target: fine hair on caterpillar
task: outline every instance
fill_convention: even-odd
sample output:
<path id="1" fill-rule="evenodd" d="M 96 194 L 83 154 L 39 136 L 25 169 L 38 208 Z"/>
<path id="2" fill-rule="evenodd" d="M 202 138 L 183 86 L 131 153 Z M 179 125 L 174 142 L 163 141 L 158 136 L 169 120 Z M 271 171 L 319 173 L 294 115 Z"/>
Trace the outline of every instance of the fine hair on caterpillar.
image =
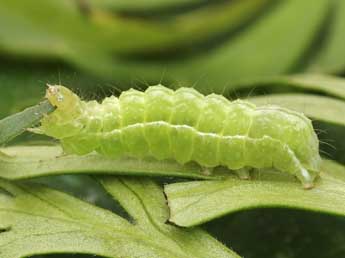
<path id="1" fill-rule="evenodd" d="M 242 178 L 249 178 L 251 169 L 272 168 L 296 176 L 305 189 L 313 187 L 313 183 L 320 170 L 319 142 L 310 120 L 303 114 L 277 106 L 269 105 L 257 107 L 250 102 L 241 100 L 230 101 L 221 95 L 213 94 L 205 96 L 192 88 L 180 88 L 176 90 L 172 90 L 160 85 L 148 87 L 144 92 L 132 89 L 122 92 L 118 98 L 114 96 L 105 98 L 101 103 L 94 101 L 83 101 L 69 89 L 63 86 L 57 85 L 48 87 L 46 97 L 57 109 L 42 119 L 40 127 L 35 129 L 34 132 L 42 133 L 60 140 L 65 152 L 74 154 L 83 155 L 94 151 L 102 155 L 113 158 L 124 156 L 139 158 L 152 157 L 158 160 L 173 159 L 182 165 L 193 160 L 211 174 L 213 167 L 224 166 L 235 172 Z"/>

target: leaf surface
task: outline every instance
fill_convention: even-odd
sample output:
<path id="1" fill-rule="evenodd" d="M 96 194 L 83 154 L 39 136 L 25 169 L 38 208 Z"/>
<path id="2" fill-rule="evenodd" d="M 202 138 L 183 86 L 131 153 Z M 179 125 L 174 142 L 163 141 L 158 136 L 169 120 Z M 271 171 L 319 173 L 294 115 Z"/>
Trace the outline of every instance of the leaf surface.
<path id="1" fill-rule="evenodd" d="M 255 23 L 248 27 L 213 51 L 206 51 L 199 56 L 191 59 L 170 62 L 170 60 L 164 60 L 161 62 L 140 62 L 135 60 L 132 62 L 127 62 L 128 68 L 132 70 L 132 73 L 142 77 L 149 81 L 153 81 L 161 76 L 162 72 L 166 70 L 165 76 L 179 82 L 179 84 L 188 86 L 195 84 L 194 87 L 205 92 L 220 92 L 233 88 L 243 80 L 255 79 L 268 76 L 272 76 L 289 72 L 298 62 L 312 42 L 313 38 L 317 33 L 327 14 L 329 9 L 332 5 L 331 1 L 320 0 L 314 1 L 312 5 L 307 1 L 292 0 L 279 2 L 270 10 L 258 19 Z M 304 11 L 308 9 L 308 13 Z M 126 65 L 125 61 L 122 65 Z"/>
<path id="2" fill-rule="evenodd" d="M 114 258 L 124 257 L 137 258 L 155 257 L 160 258 L 192 258 L 211 257 L 222 258 L 239 257 L 202 230 L 196 228 L 192 230 L 181 229 L 165 223 L 168 213 L 162 189 L 149 179 L 145 179 L 141 181 L 110 178 L 102 178 L 102 182 L 110 193 L 117 197 L 121 203 L 126 203 L 125 207 L 136 220 L 132 223 L 107 210 L 102 209 L 65 194 L 39 185 L 23 183 L 13 184 L 0 179 L 0 228 L 0 254 L 2 258 L 23 258 L 31 255 L 55 253 L 82 253 Z M 160 217 L 151 217 L 156 213 Z"/>
<path id="3" fill-rule="evenodd" d="M 137 11 L 139 10 L 141 11 L 153 9 L 170 8 L 177 8 L 177 7 L 186 5 L 202 3 L 205 1 L 201 0 L 138 0 L 134 1 L 120 0 L 115 1 L 109 0 L 90 0 L 89 2 L 94 6 L 112 9 L 115 10 Z"/>
<path id="4" fill-rule="evenodd" d="M 0 145 L 5 143 L 24 132 L 27 128 L 32 127 L 38 123 L 43 117 L 43 115 L 47 114 L 53 111 L 54 107 L 47 101 L 43 101 L 43 102 L 35 106 L 28 108 L 25 110 L 0 120 Z"/>
<path id="5" fill-rule="evenodd" d="M 256 88 L 260 87 L 267 86 L 273 87 L 277 89 L 281 89 L 281 87 L 287 87 L 293 89 L 293 88 L 322 93 L 342 99 L 345 99 L 345 81 L 343 78 L 329 75 L 319 74 L 306 73 L 304 74 L 298 74 L 286 76 L 276 76 L 244 82 L 240 83 L 234 87 L 238 89 L 243 88 Z"/>
<path id="6" fill-rule="evenodd" d="M 140 56 L 144 54 L 152 56 L 162 54 L 178 54 L 178 56 L 189 55 L 194 51 L 200 53 L 200 47 L 206 46 L 209 41 L 213 42 L 215 38 L 227 35 L 239 28 L 253 19 L 261 11 L 270 4 L 271 0 L 242 0 L 244 1 L 227 2 L 220 4 L 210 4 L 192 11 L 175 16 L 169 19 L 144 19 L 141 17 L 131 16 L 131 19 L 110 13 L 96 8 L 93 12 L 92 18 L 92 22 L 100 28 L 108 36 L 106 40 L 110 43 L 114 54 L 119 54 L 119 57 L 127 55 L 132 59 L 136 59 L 136 55 Z M 92 8 L 98 5 L 92 5 Z"/>
<path id="7" fill-rule="evenodd" d="M 313 59 L 308 70 L 326 73 L 340 73 L 344 72 L 345 68 L 345 51 L 344 47 L 345 35 L 345 2 L 341 0 L 336 0 L 332 2 L 336 3 L 335 4 L 331 14 L 332 15 L 330 23 L 330 27 L 327 32 L 323 34 L 324 42 L 325 40 L 323 47 L 319 50 L 315 59 Z"/>
<path id="8" fill-rule="evenodd" d="M 253 180 L 241 180 L 235 176 L 229 176 L 228 180 L 218 181 L 200 181 L 170 184 L 165 186 L 165 192 L 167 197 L 170 210 L 170 221 L 180 226 L 189 227 L 200 224 L 236 211 L 264 207 L 278 207 L 309 210 L 345 216 L 345 168 L 342 166 L 331 161 L 324 161 L 321 175 L 314 188 L 310 190 L 304 190 L 299 183 L 290 175 L 266 170 L 256 173 Z"/>
<path id="9" fill-rule="evenodd" d="M 193 164 L 182 166 L 173 161 L 158 161 L 151 159 L 144 159 L 142 160 L 129 158 L 115 159 L 107 158 L 97 154 L 92 154 L 80 156 L 74 155 L 62 155 L 62 150 L 60 146 L 17 146 L 0 149 L 6 155 L 0 156 L 0 178 L 11 179 L 23 179 L 43 176 L 65 174 L 83 174 L 87 173 L 98 174 L 127 175 L 165 176 L 177 176 L 187 178 L 212 179 L 218 179 L 217 175 L 209 176 L 204 175 L 198 165 Z"/>

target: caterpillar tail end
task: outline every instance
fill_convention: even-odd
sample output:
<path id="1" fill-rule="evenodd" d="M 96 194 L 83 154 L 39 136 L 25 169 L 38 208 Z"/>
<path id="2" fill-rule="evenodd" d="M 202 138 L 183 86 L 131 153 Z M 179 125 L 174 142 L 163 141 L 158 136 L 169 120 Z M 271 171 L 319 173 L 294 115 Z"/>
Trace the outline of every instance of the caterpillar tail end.
<path id="1" fill-rule="evenodd" d="M 308 190 L 313 188 L 314 186 L 314 182 L 319 173 L 317 171 L 309 170 L 302 168 L 300 171 L 300 173 L 296 174 L 296 177 L 300 180 L 302 184 L 304 189 Z"/>
<path id="2" fill-rule="evenodd" d="M 315 186 L 314 185 L 313 183 L 304 183 L 303 186 L 304 189 L 307 190 L 311 189 Z"/>

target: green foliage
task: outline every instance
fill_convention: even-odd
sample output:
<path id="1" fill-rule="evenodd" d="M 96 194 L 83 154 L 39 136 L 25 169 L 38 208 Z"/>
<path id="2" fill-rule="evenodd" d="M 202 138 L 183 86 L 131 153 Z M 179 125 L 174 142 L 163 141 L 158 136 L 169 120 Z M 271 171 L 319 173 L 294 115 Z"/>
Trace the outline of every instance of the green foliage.
<path id="1" fill-rule="evenodd" d="M 1 180 L 0 187 L 5 191 L 0 196 L 0 253 L 2 258 L 19 258 L 34 254 L 59 253 L 63 252 L 70 253 L 85 253 L 113 258 L 122 257 L 155 257 L 160 258 L 181 257 L 209 257 L 222 258 L 239 257 L 202 230 L 195 228 L 190 230 L 186 229 L 180 229 L 164 223 L 168 217 L 168 211 L 162 189 L 150 179 L 141 179 L 137 180 L 121 178 L 110 178 L 104 177 L 99 179 L 106 190 L 121 203 L 131 217 L 131 222 L 115 214 L 84 202 L 63 193 L 38 185 L 20 183 L 16 184 Z"/>
<path id="2" fill-rule="evenodd" d="M 263 207 L 283 207 L 287 209 L 301 209 L 333 214 L 344 215 L 345 186 L 344 181 L 345 170 L 343 166 L 330 161 L 324 161 L 321 176 L 315 188 L 309 191 L 303 190 L 300 186 L 291 176 L 267 170 L 259 171 L 251 181 L 243 181 L 232 175 L 226 177 L 222 171 L 218 171 L 215 176 L 206 176 L 201 173 L 199 168 L 193 165 L 185 166 L 179 166 L 173 162 L 148 160 L 137 160 L 131 159 L 113 160 L 94 154 L 83 156 L 60 156 L 62 152 L 59 146 L 19 146 L 3 148 L 3 153 L 0 158 L 1 177 L 12 180 L 51 175 L 88 173 L 97 174 L 163 176 L 170 176 L 199 179 L 212 179 L 212 181 L 204 181 L 177 183 L 165 185 L 165 192 L 168 202 L 168 206 L 164 205 L 165 209 L 170 208 L 170 221 L 179 226 L 187 227 L 197 225 L 221 216 L 242 210 Z M 344 102 L 332 98 L 305 94 L 278 94 L 262 97 L 256 97 L 251 100 L 259 104 L 268 101 L 292 108 L 298 111 L 303 111 L 308 115 L 322 122 L 343 127 L 344 123 L 341 108 Z M 47 112 L 46 107 L 38 106 L 35 113 L 29 109 L 5 119 L 0 122 L 7 121 L 13 131 L 21 131 L 26 125 L 15 123 L 17 117 L 33 122 L 37 120 L 36 111 Z M 38 249 L 35 253 L 45 253 L 68 252 L 97 254 L 109 256 L 109 250 L 105 247 L 98 251 L 97 246 L 85 250 L 73 249 L 75 246 L 68 247 L 64 244 L 58 245 L 47 250 Z M 121 184 L 116 183 L 116 187 L 107 188 L 109 182 L 118 180 L 108 176 L 103 182 L 106 187 L 127 211 L 128 193 L 121 197 Z M 341 90 L 333 91 L 334 84 L 323 84 L 314 86 L 300 81 L 298 87 L 322 90 L 341 97 Z M 7 231 L 9 227 L 3 226 L 3 231 Z M 284 79 L 293 81 L 293 77 Z M 133 183 L 141 181 L 133 179 Z M 81 248 L 79 242 L 74 241 Z M 8 192 L 8 188 L 2 187 Z M 147 183 L 145 187 L 151 185 Z M 140 212 L 136 211 L 129 214 Z"/>
<path id="3" fill-rule="evenodd" d="M 344 204 L 345 192 L 345 167 L 329 161 L 324 161 L 322 168 L 323 172 L 318 180 L 314 189 L 306 191 L 299 187 L 297 183 L 285 175 L 264 170 L 256 173 L 253 180 L 241 180 L 236 177 L 230 177 L 225 180 L 220 181 L 203 181 L 179 183 L 167 185 L 165 188 L 170 209 L 170 221 L 180 226 L 188 227 L 200 224 L 210 220 L 236 211 L 261 207 L 275 207 L 296 208 L 345 215 L 345 208 Z"/>
<path id="4" fill-rule="evenodd" d="M 345 81 L 342 77 L 345 70 L 345 28 L 345 1 L 337 0 L 299 1 L 248 0 L 222 1 L 188 0 L 125 0 L 26 0 L 2 0 L 0 6 L 0 119 L 42 102 L 46 83 L 67 85 L 84 98 L 101 98 L 131 87 L 142 88 L 161 82 L 172 87 L 192 86 L 204 93 L 221 93 L 226 96 L 247 98 L 257 104 L 278 104 L 304 113 L 311 118 L 321 141 L 321 153 L 325 156 L 322 173 L 314 189 L 305 192 L 293 177 L 270 171 L 256 172 L 254 180 L 242 181 L 220 169 L 212 176 L 203 175 L 196 165 L 180 166 L 171 161 L 139 160 L 130 159 L 112 160 L 92 154 L 85 156 L 61 155 L 61 148 L 49 142 L 42 144 L 30 134 L 18 140 L 25 146 L 8 146 L 0 149 L 0 258 L 51 257 L 134 257 L 239 257 L 214 239 L 219 240 L 242 256 L 252 258 L 291 258 L 295 257 L 336 258 L 345 256 L 345 184 L 345 141 Z M 51 107 L 44 104 L 23 111 L 0 121 L 0 144 L 13 145 L 11 139 L 35 124 L 42 115 L 51 111 Z M 100 186 L 84 180 L 82 174 L 93 174 Z M 116 213 L 97 207 L 94 203 L 105 203 Z M 72 192 L 92 204 L 87 203 L 60 191 Z M 118 201 L 127 212 L 120 211 L 109 199 Z M 203 226 L 211 235 L 198 227 L 184 228 L 207 222 Z M 43 182 L 46 186 L 35 184 L 31 180 Z M 154 177 L 158 182 L 147 178 Z"/>
<path id="5" fill-rule="evenodd" d="M 216 179 L 220 177 L 202 175 L 200 167 L 194 164 L 190 164 L 185 166 L 181 166 L 175 162 L 170 161 L 140 160 L 130 158 L 116 159 L 112 159 L 96 154 L 91 154 L 82 156 L 70 155 L 64 155 L 60 146 L 41 146 L 17 146 L 0 149 L 4 153 L 4 157 L 0 156 L 0 163 L 1 177 L 8 179 L 23 179 L 43 176 L 65 174 L 65 173 L 74 174 L 83 174 L 87 173 L 98 174 L 133 175 L 160 176 L 174 176 L 186 178 L 201 179 Z"/>
<path id="6" fill-rule="evenodd" d="M 237 88 L 252 88 L 256 89 L 264 87 L 273 92 L 278 91 L 280 89 L 309 92 L 323 94 L 337 98 L 345 99 L 345 81 L 343 78 L 334 76 L 320 74 L 306 73 L 304 74 L 300 74 L 285 76 L 274 76 L 269 78 L 257 80 L 249 81 L 237 85 Z M 304 110 L 299 110 L 302 112 Z"/>
<path id="7" fill-rule="evenodd" d="M 336 0 L 332 2 L 334 5 L 331 10 L 331 14 L 333 18 L 331 22 L 331 26 L 327 29 L 327 33 L 324 37 L 324 43 L 322 49 L 317 53 L 315 58 L 312 62 L 308 70 L 319 72 L 328 73 L 341 73 L 344 71 L 345 63 L 344 58 L 343 58 L 345 54 L 343 46 L 344 41 L 345 21 L 345 2 L 340 0 Z"/>
<path id="8" fill-rule="evenodd" d="M 162 77 L 166 85 L 170 83 L 192 85 L 205 92 L 215 91 L 220 92 L 237 88 L 238 84 L 249 79 L 264 78 L 270 76 L 310 70 L 321 72 L 341 73 L 344 69 L 342 43 L 345 37 L 343 28 L 344 4 L 339 0 L 318 0 L 313 2 L 296 0 L 280 1 L 265 0 L 223 1 L 212 3 L 205 1 L 136 1 L 132 4 L 122 1 L 72 1 L 66 0 L 26 1 L 24 5 L 20 0 L 4 0 L 0 6 L 1 23 L 6 25 L 0 32 L 1 40 L 0 49 L 6 56 L 17 57 L 24 57 L 29 60 L 58 60 L 98 76 L 109 79 L 124 88 L 128 87 L 134 78 L 142 82 L 157 83 Z M 326 31 L 327 38 L 323 39 Z M 40 5 L 40 9 L 34 7 Z"/>
<path id="9" fill-rule="evenodd" d="M 27 109 L 26 110 L 1 120 L 0 121 L 0 129 L 1 133 L 0 138 L 0 145 L 5 143 L 15 137 L 21 134 L 26 129 L 35 126 L 42 119 L 43 115 L 54 110 L 54 108 L 47 100 L 35 106 Z"/>

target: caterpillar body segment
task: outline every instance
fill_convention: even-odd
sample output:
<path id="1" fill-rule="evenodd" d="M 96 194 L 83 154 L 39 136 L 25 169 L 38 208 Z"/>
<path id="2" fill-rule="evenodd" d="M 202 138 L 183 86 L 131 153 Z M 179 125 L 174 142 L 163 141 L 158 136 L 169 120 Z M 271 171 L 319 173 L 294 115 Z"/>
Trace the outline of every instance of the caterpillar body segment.
<path id="1" fill-rule="evenodd" d="M 62 145 L 67 153 L 84 154 L 95 151 L 103 155 L 115 158 L 122 156 L 129 156 L 140 158 L 151 156 L 158 160 L 173 159 L 182 164 L 193 161 L 206 168 L 211 168 L 222 165 L 232 170 L 237 170 L 240 177 L 248 177 L 248 168 L 272 168 L 295 175 L 302 183 L 305 188 L 311 188 L 320 164 L 319 143 L 310 120 L 302 114 L 275 106 L 269 106 L 257 107 L 250 102 L 239 100 L 231 102 L 222 96 L 214 94 L 204 96 L 192 88 L 181 88 L 175 91 L 160 85 L 150 87 L 144 92 L 131 89 L 122 93 L 119 98 L 113 96 L 105 99 L 100 103 L 93 101 L 88 102 L 80 100 L 78 96 L 63 86 L 50 86 L 47 91 L 47 99 L 58 108 L 42 120 L 40 130 L 44 133 L 61 140 Z"/>

